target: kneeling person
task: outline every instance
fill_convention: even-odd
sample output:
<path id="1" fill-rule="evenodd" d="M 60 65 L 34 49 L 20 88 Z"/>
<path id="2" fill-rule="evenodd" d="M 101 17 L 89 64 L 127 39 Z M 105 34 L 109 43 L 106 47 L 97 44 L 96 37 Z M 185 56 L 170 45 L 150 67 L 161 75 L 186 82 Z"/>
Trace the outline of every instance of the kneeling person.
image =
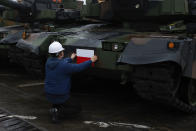
<path id="1" fill-rule="evenodd" d="M 64 58 L 64 49 L 60 43 L 56 41 L 49 46 L 49 52 L 51 56 L 48 59 L 45 66 L 45 74 L 46 72 L 45 79 L 45 90 L 46 96 L 49 102 L 53 104 L 52 109 L 51 107 L 52 118 L 52 122 L 56 123 L 59 122 L 59 118 L 62 112 L 68 108 L 67 103 L 69 102 L 67 102 L 70 96 L 71 82 L 71 77 L 72 73 L 79 72 L 80 72 L 90 67 L 92 63 L 97 61 L 97 56 L 93 56 L 90 61 L 86 61 L 80 64 L 75 64 L 71 63 L 74 58 L 75 60 L 76 55 L 75 53 L 71 54 L 71 58 Z M 73 112 L 77 112 L 76 110 Z"/>

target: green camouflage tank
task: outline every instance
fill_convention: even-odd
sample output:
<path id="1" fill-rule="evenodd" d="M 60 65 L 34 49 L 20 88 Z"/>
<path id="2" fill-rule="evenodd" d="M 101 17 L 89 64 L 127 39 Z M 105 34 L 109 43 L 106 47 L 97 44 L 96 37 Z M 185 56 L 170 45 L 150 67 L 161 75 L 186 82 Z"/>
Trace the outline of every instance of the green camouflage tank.
<path id="1" fill-rule="evenodd" d="M 26 13 L 19 13 L 20 17 L 15 18 L 29 23 L 16 39 L 16 34 L 9 34 L 0 41 L 0 43 L 8 45 L 14 41 L 16 46 L 10 50 L 10 59 L 24 66 L 27 71 L 38 77 L 44 74 L 44 63 L 48 56 L 48 47 L 50 43 L 56 40 L 62 43 L 65 49 L 66 57 L 75 51 L 78 56 L 76 63 L 79 63 L 79 58 L 86 58 L 95 53 L 99 59 L 87 73 L 92 76 L 96 76 L 118 80 L 123 84 L 131 84 L 138 94 L 143 98 L 164 103 L 183 111 L 192 113 L 196 111 L 195 105 L 196 95 L 194 91 L 195 87 L 193 83 L 196 77 L 195 50 L 195 36 L 196 26 L 195 22 L 196 10 L 196 0 L 107 0 L 103 1 L 91 0 L 87 0 L 85 6 L 81 1 L 71 0 L 58 1 L 43 0 L 32 5 L 26 0 L 21 3 L 11 3 L 0 0 L 0 4 L 11 7 L 19 12 L 25 9 Z"/>

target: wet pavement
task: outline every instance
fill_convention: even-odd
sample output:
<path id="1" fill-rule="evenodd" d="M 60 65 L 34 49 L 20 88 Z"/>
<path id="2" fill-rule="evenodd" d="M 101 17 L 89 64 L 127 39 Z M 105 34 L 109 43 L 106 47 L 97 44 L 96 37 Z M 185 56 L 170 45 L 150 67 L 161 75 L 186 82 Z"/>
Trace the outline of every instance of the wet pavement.
<path id="1" fill-rule="evenodd" d="M 109 80 L 102 80 L 95 78 L 87 78 L 87 80 L 81 79 L 74 79 L 72 82 L 72 99 L 79 102 L 83 109 L 79 116 L 75 118 L 67 118 L 59 124 L 52 124 L 50 120 L 49 111 L 50 105 L 47 101 L 45 97 L 43 89 L 44 87 L 43 80 L 36 80 L 31 78 L 23 69 L 19 68 L 8 67 L 4 67 L 0 69 L 0 108 L 4 109 L 8 111 L 13 115 L 34 124 L 44 130 L 53 131 L 123 131 L 192 131 L 196 131 L 196 114 L 193 115 L 185 114 L 181 112 L 164 105 L 143 100 L 138 97 L 131 88 L 119 85 L 118 82 Z M 0 122 L 0 131 L 4 130 L 1 126 Z"/>

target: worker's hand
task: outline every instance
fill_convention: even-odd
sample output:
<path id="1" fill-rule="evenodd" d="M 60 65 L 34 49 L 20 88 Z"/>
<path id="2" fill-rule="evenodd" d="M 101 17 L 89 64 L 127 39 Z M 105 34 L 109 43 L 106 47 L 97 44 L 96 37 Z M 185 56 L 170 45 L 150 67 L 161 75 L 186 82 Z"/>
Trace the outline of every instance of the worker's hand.
<path id="1" fill-rule="evenodd" d="M 98 59 L 99 58 L 95 55 L 96 56 L 91 57 L 91 60 L 93 63 L 97 61 Z"/>
<path id="2" fill-rule="evenodd" d="M 71 58 L 73 61 L 75 59 L 77 55 L 74 53 L 72 53 Z"/>

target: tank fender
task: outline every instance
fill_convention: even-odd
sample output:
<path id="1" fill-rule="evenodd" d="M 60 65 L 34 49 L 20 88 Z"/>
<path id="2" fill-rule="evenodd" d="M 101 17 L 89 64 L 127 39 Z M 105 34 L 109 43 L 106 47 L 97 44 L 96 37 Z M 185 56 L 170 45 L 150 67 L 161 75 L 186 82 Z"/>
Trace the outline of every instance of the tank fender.
<path id="1" fill-rule="evenodd" d="M 13 44 L 17 43 L 18 40 L 22 38 L 22 35 L 23 31 L 18 31 L 18 32 L 13 34 L 9 34 L 4 38 L 0 40 L 0 43 L 3 44 Z"/>
<path id="2" fill-rule="evenodd" d="M 192 77 L 192 67 L 193 61 L 195 57 L 195 49 L 196 47 L 192 39 L 186 39 L 180 40 L 172 38 L 133 38 L 126 47 L 125 49 L 120 55 L 118 62 L 123 63 L 135 65 L 149 64 L 169 61 L 178 63 L 181 67 L 182 69 L 183 75 L 188 77 Z M 171 49 L 168 46 L 169 42 L 171 42 L 175 43 L 175 48 Z"/>
<path id="3" fill-rule="evenodd" d="M 40 55 L 40 50 L 44 51 L 42 50 L 43 48 L 46 50 L 43 50 L 47 52 L 49 44 L 53 41 L 56 40 L 56 34 L 54 33 L 55 34 L 49 33 L 45 33 L 45 32 L 43 33 L 32 34 L 29 36 L 30 37 L 24 40 L 25 39 L 21 39 L 17 42 L 16 47 L 17 47 L 28 52 L 35 53 L 33 54 Z"/>
<path id="4" fill-rule="evenodd" d="M 21 39 L 17 42 L 16 46 L 21 49 L 26 50 L 26 51 L 34 53 L 38 55 L 39 53 L 39 48 L 38 48 L 35 46 L 30 42 L 26 41 L 22 39 Z"/>

